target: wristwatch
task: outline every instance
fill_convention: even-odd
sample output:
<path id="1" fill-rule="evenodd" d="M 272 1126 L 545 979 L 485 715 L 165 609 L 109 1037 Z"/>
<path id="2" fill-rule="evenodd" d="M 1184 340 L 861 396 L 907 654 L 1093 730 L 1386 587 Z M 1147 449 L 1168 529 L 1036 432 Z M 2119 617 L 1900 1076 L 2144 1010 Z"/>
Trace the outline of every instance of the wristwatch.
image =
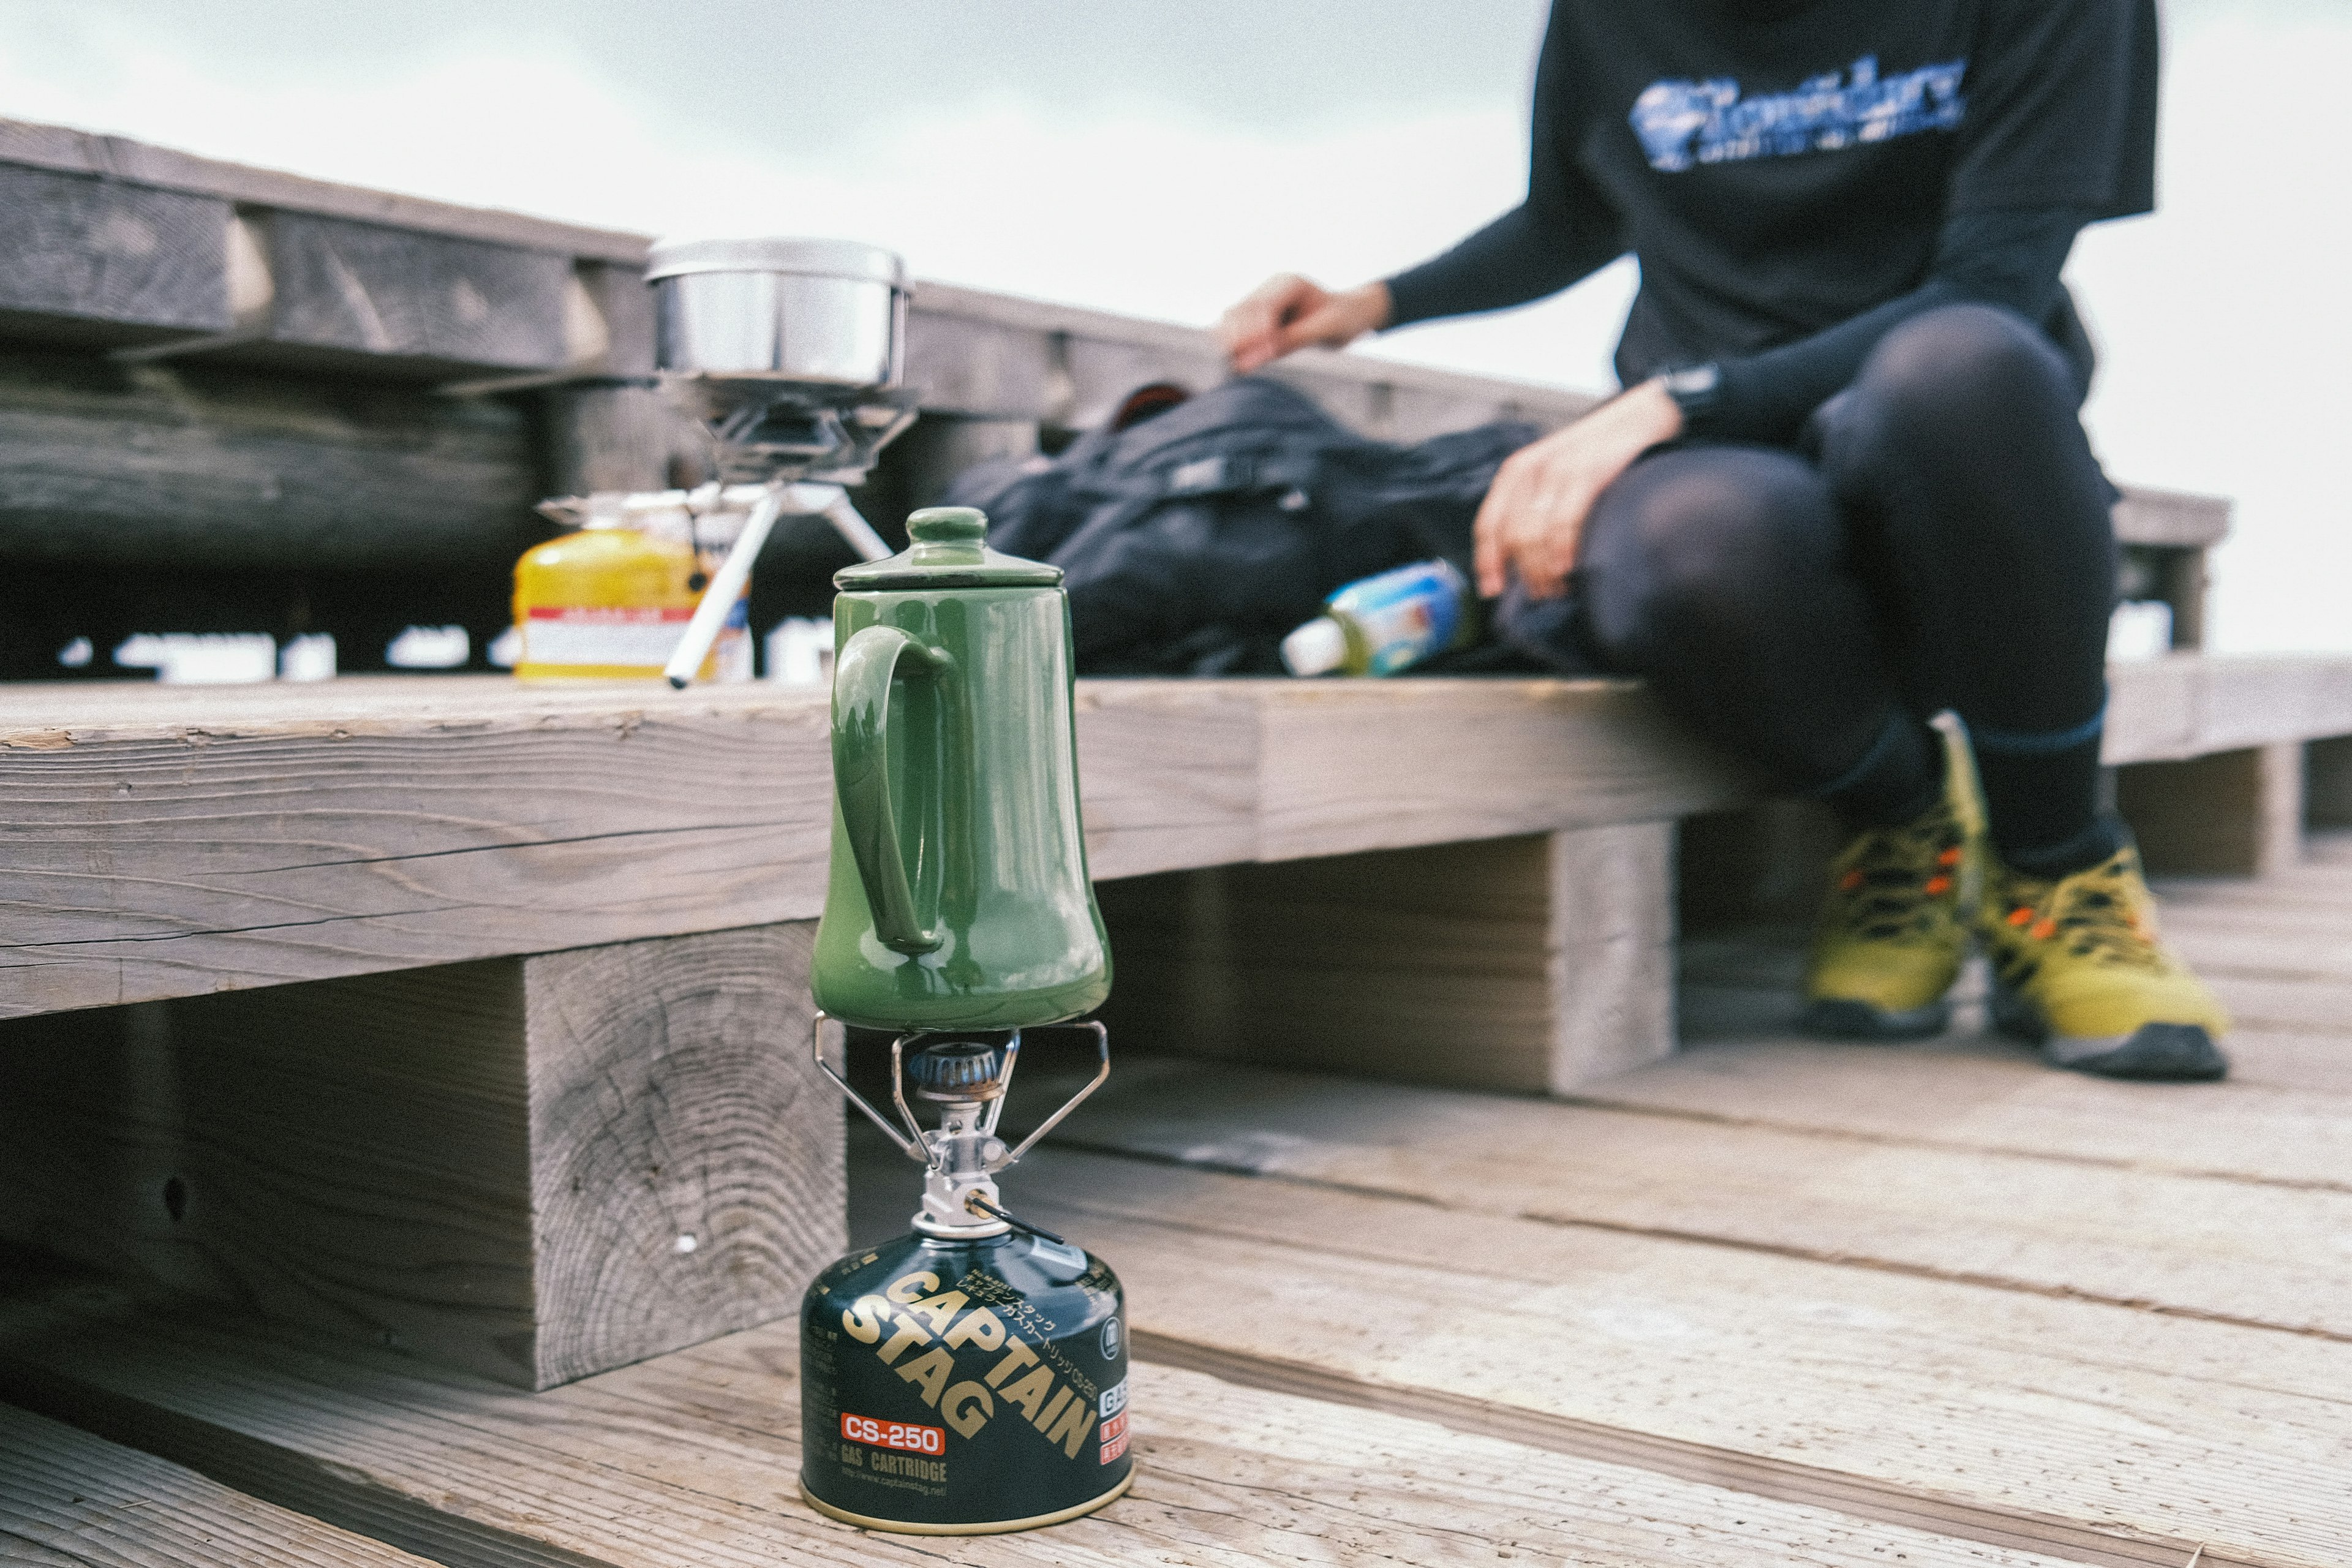
<path id="1" fill-rule="evenodd" d="M 1716 407 L 1720 392 L 1721 375 L 1717 363 L 1706 363 L 1666 372 L 1659 377 L 1662 387 L 1681 411 L 1686 430 L 1696 428 Z"/>

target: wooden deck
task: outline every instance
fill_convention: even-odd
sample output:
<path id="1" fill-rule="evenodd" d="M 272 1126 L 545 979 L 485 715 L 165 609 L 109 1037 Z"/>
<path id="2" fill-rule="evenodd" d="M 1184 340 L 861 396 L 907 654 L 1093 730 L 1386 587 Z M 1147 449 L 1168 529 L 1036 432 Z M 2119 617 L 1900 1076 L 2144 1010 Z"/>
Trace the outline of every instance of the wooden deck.
<path id="1" fill-rule="evenodd" d="M 1794 952 L 1761 936 L 1688 943 L 1682 995 L 1687 1050 L 1559 1102 L 1162 1058 L 1121 1059 L 1111 1087 L 1007 1184 L 1010 1204 L 1110 1258 L 1128 1283 L 1136 1356 L 1137 1489 L 1101 1515 L 1044 1533 L 954 1542 L 855 1535 L 796 1501 L 795 1329 L 788 1320 L 534 1395 L 234 1319 L 149 1310 L 113 1287 L 21 1264 L 0 1313 L 0 1394 L 218 1482 L 181 1477 L 155 1506 L 296 1515 L 449 1564 L 1480 1563 L 2342 1565 L 2352 1551 L 2352 833 L 2315 837 L 2303 865 L 2263 880 L 2169 884 L 2168 928 L 2237 1010 L 2236 1074 L 2217 1086 L 2126 1086 L 2052 1071 L 1980 1030 L 1976 1009 L 1947 1040 L 1906 1047 L 1823 1047 L 1779 1033 Z M 886 1150 L 854 1142 L 857 1235 L 901 1229 L 913 1173 Z M 30 1562 L 79 1561 L 58 1502 L 0 1463 L 0 1510 L 47 1507 L 53 1522 Z M 177 1562 L 238 1561 L 194 1534 Z"/>

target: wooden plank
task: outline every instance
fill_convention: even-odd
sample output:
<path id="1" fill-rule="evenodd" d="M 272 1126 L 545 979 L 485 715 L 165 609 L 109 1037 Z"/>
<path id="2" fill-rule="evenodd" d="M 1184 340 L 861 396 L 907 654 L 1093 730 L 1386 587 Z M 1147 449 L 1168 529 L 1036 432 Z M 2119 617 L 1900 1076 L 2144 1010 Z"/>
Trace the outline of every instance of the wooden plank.
<path id="1" fill-rule="evenodd" d="M 1664 821 L 1749 797 L 1753 785 L 1666 718 L 1636 682 L 1619 680 L 1392 680 L 1267 683 L 1260 858 L 1288 859 L 1619 823 Z"/>
<path id="2" fill-rule="evenodd" d="M 383 1357 L 323 1358 L 290 1343 L 257 1344 L 231 1331 L 135 1313 L 87 1293 L 73 1309 L 19 1303 L 1 1310 L 0 1375 L 20 1397 L 69 1405 L 93 1428 L 131 1432 L 154 1450 L 192 1456 L 240 1487 L 456 1564 L 670 1565 L 940 1562 L 940 1542 L 852 1531 L 817 1517 L 797 1500 L 796 1352 L 791 1326 L 759 1330 L 533 1397 L 427 1380 Z M 1347 1565 L 1528 1559 L 1612 1568 L 1745 1566 L 1762 1554 L 1843 1568 L 1898 1560 L 1937 1567 L 2046 1568 L 2056 1562 L 2141 1563 L 2150 1558 L 2041 1552 L 1713 1487 L 1364 1406 L 1329 1405 L 1143 1361 L 1132 1371 L 1138 1480 L 1130 1495 L 1099 1513 L 1048 1531 L 958 1541 L 951 1560 L 977 1565 L 1259 1563 Z"/>
<path id="3" fill-rule="evenodd" d="M 2152 874 L 2198 874 L 2263 877 L 2294 865 L 2300 857 L 2303 828 L 2304 747 L 2300 742 L 2284 742 L 2174 762 L 2146 763 L 2118 770 L 2116 807 L 2134 830 L 2146 865 Z"/>
<path id="4" fill-rule="evenodd" d="M 1128 394 L 1151 381 L 1171 381 L 1197 392 L 1219 384 L 1229 374 L 1210 333 L 1205 331 L 924 282 L 916 285 L 908 333 L 908 383 L 921 389 L 926 409 L 986 418 L 1041 421 L 1068 428 L 1091 428 L 1106 420 Z M 1562 388 L 1432 370 L 1356 353 L 1309 351 L 1286 360 L 1267 374 L 1312 395 L 1339 420 L 1379 439 L 1409 442 L 1496 419 L 1522 417 L 1547 428 L 1565 424 L 1599 400 Z"/>
<path id="5" fill-rule="evenodd" d="M 0 880 L 0 1016 L 808 918 L 819 910 L 829 822 L 824 695 L 763 686 L 668 693 L 651 684 L 558 691 L 488 678 L 349 681 L 240 693 L 21 686 L 0 695 L 0 796 L 19 833 Z M 1079 731 L 1095 872 L 1104 878 L 1244 860 L 1283 860 L 1665 819 L 1749 797 L 1740 777 L 1674 727 L 1633 681 L 1403 680 L 1379 682 L 1082 682 Z M 2278 672 L 2314 703 L 2327 690 L 2326 663 L 2249 664 L 2257 687 Z M 2156 661 L 2179 676 L 2197 662 Z"/>
<path id="6" fill-rule="evenodd" d="M 1934 1147 L 2043 1155 L 2127 1170 L 2233 1177 L 2351 1191 L 2352 1138 L 2341 1099 L 2301 1086 L 2248 1081 L 2250 1043 L 2242 1035 L 2231 1041 L 2239 1069 L 2229 1083 L 2117 1095 L 2099 1080 L 2051 1069 L 2022 1048 L 1961 1037 L 1923 1046 L 1865 1050 L 1782 1035 L 1745 1043 L 1711 1043 L 1581 1092 L 1580 1102 L 1693 1118 L 1706 1123 L 1826 1131 Z"/>
<path id="7" fill-rule="evenodd" d="M 647 241 L 645 237 L 533 217 L 497 209 L 467 207 L 200 157 L 123 138 L 22 121 L 0 119 L 0 162 L 224 199 L 242 205 L 306 212 L 643 267 Z"/>
<path id="8" fill-rule="evenodd" d="M 121 329 L 111 335 L 127 341 L 226 331 L 231 324 L 224 244 L 232 210 L 226 202 L 76 175 L 0 163 L 0 205 L 14 219 L 0 231 L 0 327 L 18 331 L 93 316 Z"/>
<path id="9" fill-rule="evenodd" d="M 2202 744 L 2203 679 L 2206 655 L 2176 653 L 2148 659 L 2109 664 L 2107 670 L 2108 699 L 2102 745 L 2102 759 L 2107 765 L 2194 756 L 2214 748 Z"/>
<path id="10" fill-rule="evenodd" d="M 2230 532 L 2232 502 L 2225 499 L 2142 486 L 2125 486 L 2112 514 L 2117 540 L 2123 543 L 2202 549 L 2218 543 Z"/>
<path id="11" fill-rule="evenodd" d="M 240 1568 L 258 1563 L 310 1568 L 428 1568 L 424 1560 L 230 1489 L 185 1468 L 100 1439 L 30 1412 L 0 1405 L 0 1563 L 55 1568 Z"/>
<path id="12" fill-rule="evenodd" d="M 1069 1126 L 1072 1139 L 1181 1165 L 1234 1171 L 1551 1223 L 1687 1239 L 1979 1285 L 2326 1336 L 2343 1343 L 2352 1368 L 2352 1256 L 2336 1243 L 2352 1231 L 2352 1186 L 2327 1191 L 2096 1165 L 2021 1151 L 1990 1152 L 1419 1089 L 1340 1081 L 1239 1066 L 1163 1061 L 1129 1067 Z M 1477 1045 L 1431 1038 L 1433 1052 L 1475 1051 Z M 2126 1115 L 2136 1097 L 2119 1088 L 2112 1110 Z"/>
<path id="13" fill-rule="evenodd" d="M 112 563 L 343 570 L 448 567 L 498 574 L 545 531 L 528 510 L 541 493 L 536 440 L 524 411 L 492 402 L 454 403 L 413 388 L 326 384 L 206 364 L 122 366 L 87 355 L 18 349 L 0 353 L 0 551 L 19 561 L 71 561 L 97 572 Z"/>
<path id="14" fill-rule="evenodd" d="M 2102 759 L 2110 764 L 2176 760 L 2281 742 L 2352 734 L 2352 656 L 2260 655 L 2231 656 L 2179 653 L 2156 658 L 2112 665 L 2108 669 L 2109 708 Z"/>
<path id="15" fill-rule="evenodd" d="M 2305 802 L 2307 825 L 2312 827 L 2352 827 L 2352 735 L 2311 742 L 2306 748 Z"/>
<path id="16" fill-rule="evenodd" d="M 1556 1095 L 1664 1058 L 1674 1050 L 1675 829 L 1673 823 L 1649 822 L 1568 830 L 1549 836 L 1549 922 L 1546 969 L 1553 1016 L 1546 1090 Z"/>
<path id="17" fill-rule="evenodd" d="M 1059 363 L 1068 384 L 1067 402 L 1055 421 L 1074 429 L 1090 429 L 1108 424 L 1127 396 L 1144 384 L 1171 381 L 1192 392 L 1207 391 L 1228 378 L 1229 372 L 1223 356 L 1206 332 L 1188 333 L 1181 347 L 1170 342 L 1160 333 L 1150 341 L 1139 341 L 1133 336 L 1073 332 L 1066 335 Z"/>
<path id="18" fill-rule="evenodd" d="M 1515 837 L 1182 872 L 1105 886 L 1098 892 L 1120 963 L 1119 982 L 1105 1017 L 1129 1048 L 1328 1068 L 1404 1080 L 1538 1093 L 1558 1092 L 1665 1054 L 1673 1048 L 1671 826 L 1633 823 Z"/>
<path id="19" fill-rule="evenodd" d="M 2205 645 L 2210 616 L 2210 567 L 2205 551 L 2199 549 L 2159 551 L 2159 593 L 2172 608 L 2170 646 L 2176 649 L 2197 649 Z"/>
<path id="20" fill-rule="evenodd" d="M 592 367 L 613 376 L 644 376 L 656 369 L 656 335 L 652 290 L 644 279 L 642 265 L 592 259 L 574 251 L 573 274 L 585 299 L 594 310 L 604 338 L 603 352 Z"/>
<path id="21" fill-rule="evenodd" d="M 395 689 L 381 712 L 362 682 L 336 682 L 314 718 L 240 724 L 232 703 L 199 726 L 158 725 L 127 735 L 15 731 L 1 753 L 16 842 L 0 902 L 7 919 L 0 1014 L 22 1014 L 807 918 L 820 907 L 830 807 L 823 696 L 751 688 L 667 698 L 656 689 L 542 696 L 489 677 L 472 694 Z M 160 691 L 152 712 L 186 711 L 188 698 Z M 126 829 L 142 847 L 126 863 Z"/>
<path id="22" fill-rule="evenodd" d="M 1551 1082 L 1555 1023 L 1550 843 L 1541 836 L 1186 872 L 1099 889 L 1120 970 L 1105 1017 L 1123 1048 L 1310 1067 L 1418 1081 L 1542 1092 Z"/>
<path id="23" fill-rule="evenodd" d="M 649 385 L 590 382 L 550 389 L 541 397 L 548 455 L 547 489 L 558 496 L 580 496 L 600 491 L 641 491 L 671 488 L 674 480 L 702 476 L 709 451 L 708 437 Z"/>
<path id="24" fill-rule="evenodd" d="M 791 1312 L 806 1275 L 841 1248 L 841 1128 L 836 1093 L 808 1065 L 806 973 L 812 931 L 806 922 L 24 1020 L 0 1028 L 9 1095 L 0 1101 L 0 1235 L 128 1276 L 528 1386 L 544 1386 Z"/>
<path id="25" fill-rule="evenodd" d="M 845 1247 L 839 1091 L 811 1063 L 806 1045 L 814 1011 L 807 986 L 814 924 L 802 923 L 547 954 L 524 960 L 534 1312 L 530 1384 L 541 1388 L 796 1312 L 804 1281 Z"/>
<path id="26" fill-rule="evenodd" d="M 1465 1212 L 1456 1207 L 1078 1154 L 1051 1153 L 1024 1164 L 1006 1201 L 1113 1259 L 1128 1286 L 1135 1330 L 1384 1386 L 1413 1388 L 1794 1463 L 1975 1508 L 2052 1515 L 2126 1535 L 2204 1548 L 2204 1559 L 2329 1565 L 2352 1531 L 2352 1500 L 2320 1479 L 2352 1464 L 2352 1415 L 2338 1395 L 2352 1352 L 2332 1341 L 1710 1246 Z"/>
<path id="27" fill-rule="evenodd" d="M 653 684 L 559 689 L 488 677 L 342 680 L 325 686 L 205 690 L 18 686 L 0 694 L 0 797 L 18 832 L 0 887 L 0 1016 L 810 918 L 820 911 L 830 816 L 825 696 L 764 685 L 668 692 Z M 1376 689 L 1306 693 L 1283 682 L 1081 682 L 1079 731 L 1093 871 L 1107 878 L 1168 868 L 1590 825 L 1631 811 L 1658 817 L 1726 790 L 1721 773 L 1670 732 L 1637 689 L 1625 682 L 1412 683 L 1393 705 Z M 1513 799 L 1509 769 L 1543 784 Z M 1379 784 L 1351 797 L 1339 769 Z"/>
<path id="28" fill-rule="evenodd" d="M 1090 872 L 1097 880 L 1251 858 L 1258 853 L 1258 785 L 1263 745 L 1261 711 L 1247 682 L 1117 680 L 1081 680 L 1076 693 L 1080 775 Z"/>
<path id="29" fill-rule="evenodd" d="M 934 285 L 919 285 L 908 321 L 904 377 L 906 384 L 919 391 L 925 411 L 969 417 L 1055 421 L 1069 408 L 1073 394 L 1066 372 L 1057 373 L 1055 347 L 1052 334 L 940 309 L 930 303 L 938 292 Z"/>
<path id="30" fill-rule="evenodd" d="M 565 293 L 572 279 L 570 258 L 551 252 L 308 214 L 278 212 L 266 224 L 275 295 L 266 342 L 274 351 L 296 348 L 367 356 L 375 367 L 404 361 L 439 374 L 471 369 L 551 370 L 568 363 L 563 316 Z"/>

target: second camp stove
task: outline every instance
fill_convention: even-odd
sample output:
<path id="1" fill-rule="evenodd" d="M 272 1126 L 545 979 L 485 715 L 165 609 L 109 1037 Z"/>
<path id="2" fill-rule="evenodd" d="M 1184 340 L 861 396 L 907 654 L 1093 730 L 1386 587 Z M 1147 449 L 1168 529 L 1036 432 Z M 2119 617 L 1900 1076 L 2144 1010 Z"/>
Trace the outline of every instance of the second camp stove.
<path id="1" fill-rule="evenodd" d="M 888 555 L 887 549 L 852 505 L 843 487 L 863 482 L 884 446 L 914 421 L 916 396 L 901 384 L 907 297 L 902 261 L 886 249 L 847 242 L 782 237 L 664 241 L 651 250 L 646 279 L 654 292 L 656 360 L 664 398 L 704 425 L 713 439 L 721 481 L 765 487 L 733 548 L 713 578 L 666 672 L 673 686 L 686 686 L 700 665 L 776 519 L 788 511 L 824 515 L 868 562 Z"/>

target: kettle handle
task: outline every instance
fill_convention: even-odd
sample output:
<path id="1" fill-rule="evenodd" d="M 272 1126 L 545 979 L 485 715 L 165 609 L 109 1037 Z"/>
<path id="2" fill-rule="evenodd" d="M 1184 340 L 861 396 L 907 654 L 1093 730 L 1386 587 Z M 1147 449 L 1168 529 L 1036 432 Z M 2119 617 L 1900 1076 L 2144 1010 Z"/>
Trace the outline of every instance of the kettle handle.
<path id="1" fill-rule="evenodd" d="M 943 933 L 920 921 L 900 848 L 900 837 L 891 801 L 887 761 L 888 701 L 895 678 L 942 679 L 953 671 L 952 659 L 895 627 L 877 625 L 860 629 L 848 639 L 836 661 L 832 697 L 834 770 L 837 800 L 856 868 L 880 941 L 891 950 L 912 956 L 937 951 L 944 942 Z"/>

